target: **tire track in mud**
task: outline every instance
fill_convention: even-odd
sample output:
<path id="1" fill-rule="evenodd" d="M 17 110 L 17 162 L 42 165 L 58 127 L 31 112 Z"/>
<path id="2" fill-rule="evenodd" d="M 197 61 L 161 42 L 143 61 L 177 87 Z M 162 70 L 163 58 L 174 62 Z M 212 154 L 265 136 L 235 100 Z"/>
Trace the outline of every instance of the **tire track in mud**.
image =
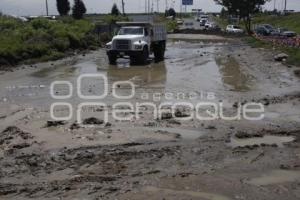
<path id="1" fill-rule="evenodd" d="M 97 194 L 109 192 L 115 192 L 120 190 L 114 186 L 118 183 L 131 177 L 142 176 L 146 174 L 152 174 L 157 172 L 150 171 L 145 173 L 136 173 L 137 168 L 143 167 L 135 165 L 145 159 L 148 162 L 157 162 L 166 156 L 173 156 L 180 146 L 174 146 L 158 148 L 148 147 L 147 149 L 137 150 L 138 146 L 149 145 L 142 143 L 126 143 L 128 144 L 109 146 L 90 146 L 71 149 L 62 148 L 55 151 L 39 151 L 37 148 L 27 147 L 23 149 L 14 149 L 11 147 L 5 150 L 5 155 L 0 161 L 0 165 L 3 166 L 0 172 L 0 196 L 15 195 L 34 197 L 40 197 L 51 194 L 52 197 L 69 191 L 78 189 L 93 193 L 97 191 Z"/>

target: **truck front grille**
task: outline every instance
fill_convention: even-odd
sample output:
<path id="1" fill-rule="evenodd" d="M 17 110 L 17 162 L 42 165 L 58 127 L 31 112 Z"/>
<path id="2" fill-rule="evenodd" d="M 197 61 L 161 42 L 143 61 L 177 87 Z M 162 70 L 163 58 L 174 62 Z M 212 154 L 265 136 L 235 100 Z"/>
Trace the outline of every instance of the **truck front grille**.
<path id="1" fill-rule="evenodd" d="M 115 48 L 118 50 L 130 50 L 130 40 L 116 40 L 115 43 Z"/>

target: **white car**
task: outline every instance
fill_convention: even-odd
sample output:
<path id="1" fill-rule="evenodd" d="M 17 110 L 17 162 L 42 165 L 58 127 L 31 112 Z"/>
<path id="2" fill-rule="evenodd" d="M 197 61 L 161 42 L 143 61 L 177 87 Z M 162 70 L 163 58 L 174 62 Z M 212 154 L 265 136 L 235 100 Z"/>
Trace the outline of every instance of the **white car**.
<path id="1" fill-rule="evenodd" d="M 238 26 L 236 25 L 228 25 L 226 28 L 226 32 L 231 33 L 244 33 L 244 30 Z"/>
<path id="2" fill-rule="evenodd" d="M 205 28 L 210 29 L 211 28 L 215 28 L 216 26 L 217 25 L 213 22 L 206 22 L 205 27 Z"/>
<path id="3" fill-rule="evenodd" d="M 183 25 L 184 21 L 180 19 L 177 19 L 177 25 Z"/>

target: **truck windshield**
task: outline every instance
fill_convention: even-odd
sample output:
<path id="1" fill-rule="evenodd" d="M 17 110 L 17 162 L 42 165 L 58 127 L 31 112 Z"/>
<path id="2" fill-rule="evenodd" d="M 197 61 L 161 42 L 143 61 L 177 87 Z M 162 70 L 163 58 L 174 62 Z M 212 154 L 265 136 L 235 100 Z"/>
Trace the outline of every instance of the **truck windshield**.
<path id="1" fill-rule="evenodd" d="M 141 35 L 145 34 L 143 32 L 143 28 L 129 27 L 124 27 L 122 28 L 121 28 L 118 34 L 119 35 Z"/>

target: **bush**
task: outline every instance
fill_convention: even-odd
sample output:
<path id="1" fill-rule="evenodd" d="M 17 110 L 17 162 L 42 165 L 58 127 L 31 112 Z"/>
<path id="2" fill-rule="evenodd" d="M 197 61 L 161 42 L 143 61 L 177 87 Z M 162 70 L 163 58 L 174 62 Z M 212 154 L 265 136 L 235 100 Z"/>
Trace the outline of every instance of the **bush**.
<path id="1" fill-rule="evenodd" d="M 56 38 L 51 42 L 53 43 L 53 47 L 57 50 L 62 52 L 67 50 L 70 46 L 70 44 L 69 40 L 68 40 L 61 38 Z"/>

